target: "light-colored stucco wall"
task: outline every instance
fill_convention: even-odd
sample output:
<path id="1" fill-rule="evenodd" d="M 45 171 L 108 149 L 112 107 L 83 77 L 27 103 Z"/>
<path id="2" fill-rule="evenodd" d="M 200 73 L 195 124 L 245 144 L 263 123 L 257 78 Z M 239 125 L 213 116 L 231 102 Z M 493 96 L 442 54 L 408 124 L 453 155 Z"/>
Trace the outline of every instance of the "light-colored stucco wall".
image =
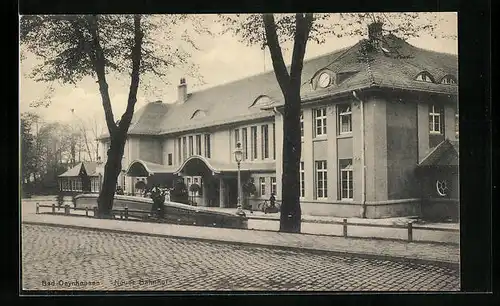
<path id="1" fill-rule="evenodd" d="M 387 200 L 387 145 L 386 102 L 383 98 L 371 96 L 365 99 L 364 103 L 365 129 L 365 179 L 366 201 L 380 201 Z"/>

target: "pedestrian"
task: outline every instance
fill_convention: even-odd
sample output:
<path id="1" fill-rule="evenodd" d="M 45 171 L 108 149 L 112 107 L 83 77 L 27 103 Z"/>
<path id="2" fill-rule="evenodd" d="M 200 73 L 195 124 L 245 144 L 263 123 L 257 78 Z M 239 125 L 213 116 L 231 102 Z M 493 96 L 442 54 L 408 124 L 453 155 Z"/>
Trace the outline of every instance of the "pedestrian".
<path id="1" fill-rule="evenodd" d="M 274 208 L 275 206 L 276 199 L 274 193 L 271 193 L 271 195 L 269 199 L 270 204 L 271 208 Z"/>

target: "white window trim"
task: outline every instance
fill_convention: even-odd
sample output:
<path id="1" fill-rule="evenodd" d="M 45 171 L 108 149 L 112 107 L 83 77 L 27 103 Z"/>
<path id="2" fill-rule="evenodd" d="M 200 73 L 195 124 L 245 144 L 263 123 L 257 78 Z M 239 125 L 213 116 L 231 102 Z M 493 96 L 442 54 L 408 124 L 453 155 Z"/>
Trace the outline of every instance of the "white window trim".
<path id="1" fill-rule="evenodd" d="M 299 165 L 299 189 L 300 187 L 299 193 L 299 197 L 300 199 L 304 199 L 306 195 L 305 186 L 305 164 L 302 160 Z M 302 180 L 302 175 L 304 176 L 304 180 Z M 304 194 L 302 194 L 302 190 L 304 190 Z"/>
<path id="2" fill-rule="evenodd" d="M 314 120 L 313 125 L 314 123 L 314 136 L 315 138 L 319 138 L 326 137 L 327 135 L 327 110 L 326 106 L 321 108 L 317 108 L 313 110 L 313 114 Z M 321 123 L 321 134 L 318 134 L 318 121 L 322 122 Z M 317 111 L 320 110 L 322 114 L 320 115 L 322 116 L 317 116 Z"/>
<path id="3" fill-rule="evenodd" d="M 341 201 L 353 201 L 354 195 L 353 189 L 349 189 L 349 181 L 353 182 L 353 171 L 352 164 L 349 164 L 349 165 L 341 169 L 340 182 L 340 195 Z M 344 198 L 343 195 L 343 191 L 344 189 L 342 177 L 344 172 L 347 173 L 347 194 L 352 193 L 353 197 L 351 198 Z"/>
<path id="4" fill-rule="evenodd" d="M 429 113 L 429 117 L 430 115 L 432 119 L 432 129 L 429 130 L 430 134 L 434 134 L 438 135 L 442 134 L 441 127 L 441 113 L 437 112 L 436 113 L 436 109 L 435 105 L 431 105 L 431 112 Z M 438 123 L 439 130 L 437 131 L 435 130 L 436 118 L 439 118 L 439 125 Z"/>
<path id="5" fill-rule="evenodd" d="M 260 177 L 259 180 L 259 184 L 260 194 L 261 198 L 262 196 L 266 196 L 267 195 L 266 188 L 266 181 L 264 177 Z M 264 190 L 264 194 L 263 192 Z"/>
<path id="6" fill-rule="evenodd" d="M 339 130 L 339 134 L 351 134 L 352 132 L 352 109 L 350 105 L 347 106 L 347 111 L 341 112 L 339 111 Z M 350 130 L 345 132 L 343 130 L 342 132 L 343 120 L 345 118 L 347 117 L 349 118 L 350 126 Z M 345 105 L 341 105 L 342 106 L 338 106 L 340 111 L 340 107 L 341 107 Z"/>
<path id="7" fill-rule="evenodd" d="M 322 183 L 323 181 L 322 188 L 323 193 L 322 191 L 323 196 L 321 197 L 318 196 L 319 190 L 318 185 L 319 180 L 318 179 L 318 175 L 320 172 L 324 174 L 327 174 L 327 165 L 326 161 L 322 160 L 323 161 L 315 161 L 315 181 L 316 199 L 319 200 L 326 200 L 328 199 L 328 195 L 325 197 L 324 195 L 326 190 L 328 194 L 328 190 L 327 186 L 328 182 L 324 175 L 323 176 Z M 320 169 L 318 169 L 318 165 L 322 164 L 324 168 Z"/>
<path id="8" fill-rule="evenodd" d="M 302 110 L 301 110 L 300 114 L 300 118 L 301 134 L 301 139 L 305 138 L 304 137 L 305 132 L 304 127 L 304 115 Z"/>
<path id="9" fill-rule="evenodd" d="M 277 194 L 277 184 L 276 177 L 271 177 L 271 193 Z"/>

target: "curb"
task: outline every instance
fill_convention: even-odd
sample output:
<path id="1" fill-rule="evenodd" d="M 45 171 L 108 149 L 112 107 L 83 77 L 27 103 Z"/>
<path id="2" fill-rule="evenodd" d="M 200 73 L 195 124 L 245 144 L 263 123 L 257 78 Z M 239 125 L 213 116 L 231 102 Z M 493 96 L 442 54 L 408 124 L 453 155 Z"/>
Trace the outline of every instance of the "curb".
<path id="1" fill-rule="evenodd" d="M 397 256 L 367 253 L 354 252 L 334 250 L 316 249 L 310 248 L 267 244 L 257 243 L 219 240 L 211 238 L 189 237 L 184 237 L 166 234 L 150 233 L 137 232 L 120 229 L 105 229 L 94 227 L 75 225 L 71 225 L 31 221 L 21 221 L 22 224 L 45 226 L 64 228 L 80 229 L 94 231 L 103 231 L 122 234 L 136 235 L 154 237 L 176 239 L 190 240 L 215 243 L 259 247 L 271 249 L 276 249 L 307 252 L 312 254 L 325 255 L 350 256 L 367 259 L 372 259 L 392 261 L 409 263 L 427 265 L 433 265 L 456 270 L 460 269 L 460 264 L 456 262 L 434 259 L 425 259 L 414 257 Z"/>

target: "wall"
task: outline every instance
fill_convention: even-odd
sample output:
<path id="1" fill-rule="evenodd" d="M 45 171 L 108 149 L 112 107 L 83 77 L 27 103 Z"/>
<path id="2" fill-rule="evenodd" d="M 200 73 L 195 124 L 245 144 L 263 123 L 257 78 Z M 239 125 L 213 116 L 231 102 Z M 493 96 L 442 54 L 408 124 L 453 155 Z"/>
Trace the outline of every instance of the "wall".
<path id="1" fill-rule="evenodd" d="M 166 137 L 162 139 L 162 164 L 168 166 L 168 154 L 172 154 L 172 165 L 175 165 L 175 139 Z"/>
<path id="2" fill-rule="evenodd" d="M 388 200 L 399 199 L 413 198 L 418 196 L 418 183 L 415 176 L 415 168 L 418 162 L 417 111 L 417 106 L 414 102 L 396 99 L 392 99 L 386 103 L 387 135 L 387 182 Z"/>
<path id="3" fill-rule="evenodd" d="M 430 150 L 429 143 L 429 109 L 428 104 L 421 101 L 417 101 L 417 114 L 418 130 L 417 134 L 418 140 L 418 160 L 420 161 L 428 154 Z"/>
<path id="4" fill-rule="evenodd" d="M 366 193 L 366 201 L 380 201 L 387 200 L 387 193 L 388 189 L 387 182 L 387 146 L 386 101 L 380 97 L 373 96 L 366 99 L 364 104 L 365 126 L 365 171 L 366 183 L 365 187 Z"/>
<path id="5" fill-rule="evenodd" d="M 163 163 L 162 162 L 162 158 L 161 154 L 162 152 L 161 145 L 162 145 L 161 141 L 157 138 L 152 137 L 148 136 L 142 136 L 139 140 L 139 158 L 142 160 L 159 164 Z"/>

